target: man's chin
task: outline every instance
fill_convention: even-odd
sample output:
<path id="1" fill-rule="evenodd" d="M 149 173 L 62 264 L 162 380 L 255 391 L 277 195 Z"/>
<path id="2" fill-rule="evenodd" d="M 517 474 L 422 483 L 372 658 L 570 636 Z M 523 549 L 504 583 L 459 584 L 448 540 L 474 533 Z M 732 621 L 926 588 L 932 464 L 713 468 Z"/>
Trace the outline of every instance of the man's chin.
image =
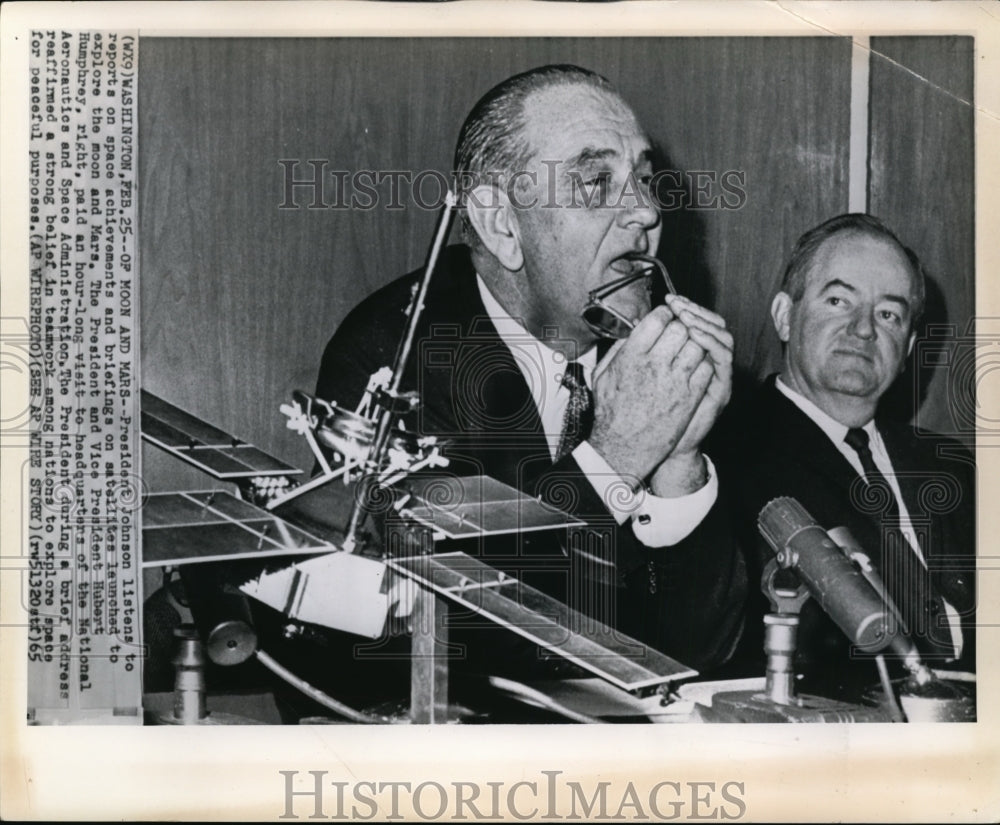
<path id="1" fill-rule="evenodd" d="M 876 377 L 868 370 L 843 370 L 838 372 L 828 384 L 831 389 L 841 394 L 861 398 L 877 398 L 880 393 L 880 384 Z"/>

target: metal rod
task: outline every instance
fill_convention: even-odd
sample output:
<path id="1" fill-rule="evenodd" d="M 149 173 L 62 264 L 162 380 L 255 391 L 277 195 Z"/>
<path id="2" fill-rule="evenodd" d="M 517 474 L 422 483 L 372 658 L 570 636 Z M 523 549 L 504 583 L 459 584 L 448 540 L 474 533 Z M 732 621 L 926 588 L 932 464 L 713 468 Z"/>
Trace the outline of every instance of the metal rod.
<path id="1" fill-rule="evenodd" d="M 387 718 L 376 716 L 355 709 L 334 699 L 324 692 L 316 688 L 287 669 L 262 650 L 256 650 L 256 656 L 259 661 L 276 675 L 313 700 L 327 708 L 357 723 L 366 724 L 379 724 L 393 721 Z"/>
<path id="2" fill-rule="evenodd" d="M 764 616 L 765 634 L 764 650 L 767 656 L 766 673 L 766 692 L 771 701 L 779 705 L 796 705 L 794 658 L 796 650 L 799 621 L 799 615 L 780 613 L 769 613 Z"/>
<path id="3" fill-rule="evenodd" d="M 436 268 L 438 259 L 450 230 L 454 211 L 457 201 L 455 194 L 449 191 L 446 195 L 428 258 L 418 291 L 411 304 L 407 326 L 399 347 L 393 369 L 393 376 L 389 387 L 390 393 L 398 391 L 412 346 L 420 316 L 422 312 L 431 277 Z"/>
<path id="4" fill-rule="evenodd" d="M 439 256 L 449 233 L 457 199 L 454 193 L 449 191 L 446 195 L 422 277 L 417 291 L 414 295 L 409 308 L 407 324 L 396 354 L 392 378 L 387 391 L 392 396 L 398 391 L 408 361 L 431 278 L 436 268 Z M 392 426 L 395 413 L 387 408 L 380 412 L 376 433 L 367 461 L 369 473 L 359 481 L 359 486 L 368 482 L 376 484 L 378 472 Z M 366 502 L 367 491 L 362 487 L 355 496 L 348 524 L 344 543 L 345 549 L 352 551 L 356 548 L 357 534 L 367 514 Z"/>
<path id="5" fill-rule="evenodd" d="M 448 603 L 431 591 L 421 588 L 418 592 L 412 618 L 413 624 L 411 662 L 411 696 L 410 717 L 413 724 L 440 724 L 448 722 L 449 674 L 448 649 Z"/>
<path id="6" fill-rule="evenodd" d="M 906 721 L 905 717 L 896 699 L 894 691 L 888 671 L 884 656 L 880 654 L 876 656 L 876 664 L 878 671 L 885 698 L 884 704 L 892 722 L 901 723 Z"/>

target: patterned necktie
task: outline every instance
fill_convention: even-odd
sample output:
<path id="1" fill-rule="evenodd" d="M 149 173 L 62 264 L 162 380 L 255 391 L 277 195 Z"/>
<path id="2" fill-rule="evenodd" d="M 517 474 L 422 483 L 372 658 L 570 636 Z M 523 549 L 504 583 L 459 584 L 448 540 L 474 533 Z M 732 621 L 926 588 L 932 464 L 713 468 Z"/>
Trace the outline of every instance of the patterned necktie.
<path id="1" fill-rule="evenodd" d="M 868 487 L 885 497 L 887 504 L 882 513 L 884 524 L 880 553 L 880 573 L 889 595 L 895 603 L 912 638 L 922 655 L 939 657 L 953 655 L 953 650 L 947 625 L 937 626 L 938 617 L 944 615 L 944 606 L 940 597 L 934 591 L 928 570 L 922 563 L 900 529 L 900 510 L 890 485 L 875 463 L 869 444 L 868 432 L 859 428 L 851 428 L 843 440 L 858 453 Z"/>
<path id="2" fill-rule="evenodd" d="M 571 452 L 588 437 L 593 423 L 593 396 L 584 379 L 584 368 L 577 362 L 570 362 L 567 366 L 561 383 L 569 390 L 569 398 L 564 417 L 562 431 L 556 457 L 556 462 Z"/>

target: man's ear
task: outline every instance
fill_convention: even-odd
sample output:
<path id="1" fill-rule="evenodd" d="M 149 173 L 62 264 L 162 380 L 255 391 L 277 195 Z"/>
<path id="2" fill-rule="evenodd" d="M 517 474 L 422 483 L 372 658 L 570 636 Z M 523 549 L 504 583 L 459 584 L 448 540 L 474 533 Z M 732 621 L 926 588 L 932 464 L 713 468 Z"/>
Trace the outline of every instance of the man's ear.
<path id="1" fill-rule="evenodd" d="M 468 192 L 466 209 L 469 221 L 486 249 L 496 258 L 506 270 L 515 271 L 521 269 L 524 263 L 518 227 L 513 207 L 506 194 L 498 186 L 480 185 Z"/>
<path id="2" fill-rule="evenodd" d="M 771 305 L 771 318 L 779 338 L 783 343 L 787 343 L 790 336 L 790 313 L 793 301 L 789 295 L 783 291 L 777 293 L 774 298 Z"/>
<path id="3" fill-rule="evenodd" d="M 915 341 L 916 336 L 916 332 L 914 329 L 910 334 L 907 347 L 907 357 L 911 356 Z"/>

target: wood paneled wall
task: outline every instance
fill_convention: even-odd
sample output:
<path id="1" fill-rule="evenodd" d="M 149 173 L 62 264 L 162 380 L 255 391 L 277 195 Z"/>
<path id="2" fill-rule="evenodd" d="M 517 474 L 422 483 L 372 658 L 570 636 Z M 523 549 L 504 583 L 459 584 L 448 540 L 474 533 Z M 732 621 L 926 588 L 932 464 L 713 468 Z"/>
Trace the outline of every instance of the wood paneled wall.
<path id="1" fill-rule="evenodd" d="M 483 92 L 512 73 L 550 62 L 574 62 L 609 76 L 635 108 L 672 169 L 745 173 L 746 200 L 740 209 L 675 210 L 664 214 L 665 230 L 660 252 L 681 290 L 721 311 L 734 330 L 740 374 L 755 379 L 777 368 L 779 352 L 766 311 L 792 243 L 802 231 L 847 208 L 851 46 L 845 38 L 421 39 L 142 39 L 139 104 L 142 378 L 144 387 L 304 468 L 311 464 L 303 441 L 287 431 L 278 408 L 296 387 L 312 391 L 323 346 L 347 311 L 370 291 L 423 262 L 435 214 L 421 209 L 309 209 L 310 193 L 297 190 L 298 209 L 282 209 L 284 173 L 279 159 L 299 159 L 298 177 L 311 176 L 308 159 L 328 159 L 327 170 L 450 170 L 454 141 L 465 114 Z M 205 484 L 205 478 L 147 450 L 145 476 L 157 489 Z M 883 204 L 881 193 L 872 200 L 918 250 L 937 227 Z M 956 267 L 948 309 L 954 319 L 971 313 L 972 268 Z M 947 226 L 971 245 L 971 185 L 958 170 L 948 183 L 967 205 Z M 922 111 L 896 97 L 894 128 L 915 130 L 913 141 L 929 140 Z M 926 152 L 906 162 L 923 167 L 941 162 L 933 141 Z M 903 204 L 914 197 L 892 184 L 890 188 Z M 950 65 L 954 54 L 938 54 L 930 62 Z M 885 153 L 887 169 L 902 152 L 897 148 Z M 882 145 L 873 139 L 873 171 Z M 895 85 L 884 94 L 902 95 Z"/>
<path id="2" fill-rule="evenodd" d="M 920 257 L 928 277 L 928 308 L 922 333 L 925 341 L 940 341 L 943 347 L 967 333 L 974 314 L 975 277 L 974 246 L 974 41 L 972 37 L 872 37 L 869 155 L 870 170 L 869 211 L 883 218 Z M 954 382 L 956 361 L 949 368 L 932 367 L 943 359 L 918 351 L 905 378 L 894 387 L 900 415 L 909 416 L 919 406 L 918 421 L 923 428 L 955 434 L 972 445 L 974 420 L 971 415 L 974 388 L 969 381 Z M 950 347 L 954 358 L 969 354 L 971 349 Z"/>

